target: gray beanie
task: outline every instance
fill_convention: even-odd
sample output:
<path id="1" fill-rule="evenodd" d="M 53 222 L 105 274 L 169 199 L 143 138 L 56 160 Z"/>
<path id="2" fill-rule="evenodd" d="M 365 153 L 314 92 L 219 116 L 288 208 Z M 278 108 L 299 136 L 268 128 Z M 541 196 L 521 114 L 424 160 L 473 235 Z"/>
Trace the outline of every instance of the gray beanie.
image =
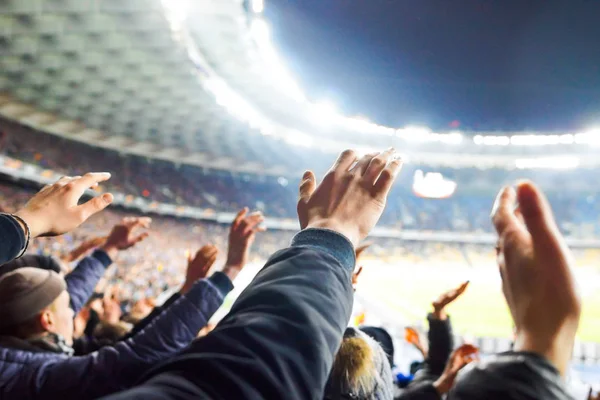
<path id="1" fill-rule="evenodd" d="M 355 399 L 374 400 L 393 400 L 393 386 L 392 371 L 385 352 L 377 342 L 364 333 L 354 328 L 346 328 L 342 343 L 335 358 L 333 367 L 326 386 L 324 396 L 325 400 Z"/>
<path id="2" fill-rule="evenodd" d="M 29 320 L 35 316 L 52 303 L 67 288 L 65 280 L 59 275 L 53 271 L 30 267 L 23 267 L 0 277 L 0 327 L 8 327 L 16 325 Z"/>

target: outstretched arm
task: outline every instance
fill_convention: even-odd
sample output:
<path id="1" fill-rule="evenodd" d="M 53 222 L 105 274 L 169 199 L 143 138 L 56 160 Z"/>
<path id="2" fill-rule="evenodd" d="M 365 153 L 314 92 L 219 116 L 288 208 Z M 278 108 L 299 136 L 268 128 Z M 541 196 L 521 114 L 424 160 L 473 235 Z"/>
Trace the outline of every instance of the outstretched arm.
<path id="1" fill-rule="evenodd" d="M 111 397 L 117 399 L 260 398 L 317 399 L 321 397 L 352 308 L 352 291 L 351 276 L 355 263 L 354 247 L 367 236 L 383 212 L 388 192 L 400 167 L 400 162 L 393 157 L 394 153 L 391 149 L 382 153 L 366 155 L 359 160 L 353 151 L 343 152 L 317 189 L 315 175 L 307 171 L 300 186 L 299 217 L 302 232 L 296 236 L 291 248 L 275 254 L 235 303 L 229 315 L 207 336 L 197 341 L 187 350 L 155 371 L 152 378 L 139 388 Z"/>

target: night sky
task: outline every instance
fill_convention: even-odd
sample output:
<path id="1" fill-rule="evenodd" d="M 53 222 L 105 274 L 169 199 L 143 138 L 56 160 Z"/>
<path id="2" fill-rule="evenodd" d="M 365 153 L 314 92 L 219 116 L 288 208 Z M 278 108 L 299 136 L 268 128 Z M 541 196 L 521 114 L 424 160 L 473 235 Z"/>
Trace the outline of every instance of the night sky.
<path id="1" fill-rule="evenodd" d="M 580 129 L 600 123 L 600 1 L 465 0 L 265 0 L 267 17 L 272 25 L 274 41 L 287 64 L 312 100 L 330 99 L 346 114 L 362 114 L 377 122 L 399 127 L 409 124 L 424 124 L 436 129 L 449 129 L 453 121 L 459 121 L 461 129 L 550 130 Z"/>

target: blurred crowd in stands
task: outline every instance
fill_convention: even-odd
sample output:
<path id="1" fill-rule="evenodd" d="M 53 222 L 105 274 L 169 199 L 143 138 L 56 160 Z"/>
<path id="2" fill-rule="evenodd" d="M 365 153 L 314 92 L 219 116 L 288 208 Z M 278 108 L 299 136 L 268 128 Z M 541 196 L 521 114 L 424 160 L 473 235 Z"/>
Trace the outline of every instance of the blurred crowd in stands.
<path id="1" fill-rule="evenodd" d="M 147 198 L 155 201 L 180 205 L 187 205 L 220 211 L 234 212 L 244 206 L 259 210 L 270 217 L 295 218 L 296 187 L 299 183 L 298 178 L 262 176 L 207 169 L 137 156 L 126 155 L 49 135 L 4 121 L 0 153 L 65 174 L 79 174 L 92 170 L 112 172 L 114 178 L 104 185 L 106 190 Z M 594 188 L 586 185 L 587 192 L 566 190 L 574 182 L 580 182 L 581 171 L 548 173 L 527 171 L 481 170 L 473 168 L 455 169 L 437 169 L 458 183 L 458 192 L 450 199 L 426 199 L 416 196 L 411 190 L 411 179 L 415 166 L 406 166 L 401 181 L 391 192 L 381 225 L 406 229 L 464 232 L 493 232 L 489 218 L 489 211 L 497 185 L 513 181 L 515 177 L 530 177 L 547 184 L 549 199 L 555 210 L 559 226 L 566 235 L 586 239 L 600 235 L 600 208 Z M 310 162 L 322 163 L 321 157 Z M 583 172 L 592 176 L 592 171 Z"/>

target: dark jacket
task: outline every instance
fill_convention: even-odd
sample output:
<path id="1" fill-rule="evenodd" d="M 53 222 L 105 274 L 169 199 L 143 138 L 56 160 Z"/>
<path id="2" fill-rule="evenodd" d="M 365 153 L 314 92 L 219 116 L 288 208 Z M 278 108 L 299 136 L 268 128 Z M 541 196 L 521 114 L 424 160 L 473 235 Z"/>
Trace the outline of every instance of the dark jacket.
<path id="1" fill-rule="evenodd" d="M 0 348 L 0 399 L 82 399 L 95 398 L 129 388 L 146 372 L 160 362 L 168 358 L 184 348 L 195 338 L 198 332 L 221 305 L 224 297 L 233 287 L 225 274 L 217 273 L 210 278 L 197 282 L 189 292 L 171 305 L 168 311 L 161 314 L 149 325 L 131 339 L 121 342 L 85 356 L 71 357 L 49 352 L 40 353 L 16 348 Z M 81 308 L 85 295 L 84 291 L 75 290 L 72 302 L 75 309 Z M 71 280 L 71 284 L 76 286 L 78 279 L 76 274 Z"/>
<path id="2" fill-rule="evenodd" d="M 355 262 L 353 247 L 345 238 L 333 232 L 324 230 L 306 230 L 296 236 L 291 247 L 275 254 L 236 301 L 231 311 L 209 335 L 196 341 L 184 352 L 153 371 L 149 380 L 139 387 L 107 398 L 114 399 L 267 399 L 321 399 L 330 370 L 351 313 L 353 298 L 351 275 Z"/>
<path id="3" fill-rule="evenodd" d="M 441 400 L 440 396 L 432 384 L 440 377 L 443 372 L 454 347 L 454 340 L 451 322 L 449 316 L 444 320 L 439 320 L 430 313 L 427 317 L 429 325 L 428 340 L 429 352 L 421 368 L 416 372 L 414 380 L 398 395 L 394 398 L 397 400 Z"/>
<path id="4" fill-rule="evenodd" d="M 0 265 L 7 263 L 17 257 L 24 248 L 26 239 L 22 227 L 11 217 L 4 214 L 0 214 Z"/>
<path id="5" fill-rule="evenodd" d="M 573 399 L 568 393 L 565 383 L 554 366 L 541 356 L 532 353 L 516 352 L 508 352 L 495 356 L 468 369 L 464 375 L 460 376 L 458 381 L 447 397 L 448 400 L 474 400 L 478 399 L 497 400 L 567 400 Z"/>

